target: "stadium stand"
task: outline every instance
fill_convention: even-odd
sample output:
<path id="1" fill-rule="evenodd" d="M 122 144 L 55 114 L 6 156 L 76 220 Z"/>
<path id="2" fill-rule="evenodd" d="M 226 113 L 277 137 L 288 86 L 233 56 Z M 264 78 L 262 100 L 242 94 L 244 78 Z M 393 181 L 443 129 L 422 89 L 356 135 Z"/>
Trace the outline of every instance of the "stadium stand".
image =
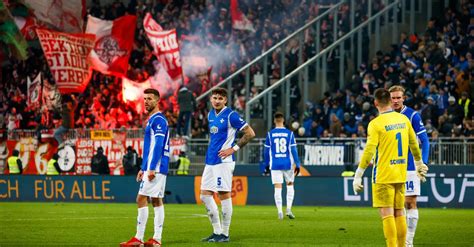
<path id="1" fill-rule="evenodd" d="M 337 88 L 325 93 L 325 97 L 319 100 L 312 99 L 304 104 L 306 109 L 292 107 L 293 119 L 305 127 L 305 131 L 297 134 L 306 137 L 337 137 L 364 136 L 368 121 L 375 115 L 369 95 L 378 87 L 401 84 L 408 88 L 407 104 L 421 112 L 430 134 L 434 131 L 441 136 L 472 136 L 472 75 L 474 39 L 474 28 L 472 22 L 472 7 L 466 2 L 457 9 L 447 8 L 443 17 L 430 19 L 424 33 L 401 33 L 399 42 L 386 51 L 377 51 L 376 56 L 370 59 L 366 58 L 345 88 Z M 277 4 L 242 3 L 240 7 L 253 22 L 256 33 L 232 30 L 228 4 L 224 1 L 199 1 L 191 3 L 187 1 L 170 2 L 164 1 L 131 1 L 126 7 L 120 0 L 103 6 L 99 1 L 93 1 L 87 10 L 92 16 L 112 20 L 129 13 L 138 15 L 134 46 L 127 77 L 139 81 L 144 80 L 155 72 L 152 64 L 155 59 L 145 39 L 141 22 L 146 12 L 150 11 L 165 29 L 176 27 L 181 38 L 201 31 L 200 42 L 223 44 L 227 42 L 239 44 L 238 55 L 218 68 L 213 68 L 209 86 L 214 85 L 265 50 L 317 15 L 320 11 L 316 1 L 303 2 L 282 1 Z M 38 46 L 30 46 L 27 61 L 16 61 L 12 56 L 3 62 L 0 89 L 0 126 L 9 130 L 18 129 L 52 129 L 60 125 L 60 106 L 46 106 L 33 110 L 26 105 L 27 76 L 34 77 L 40 70 L 45 76 L 45 81 L 55 84 Z M 143 117 L 121 99 L 121 79 L 94 72 L 86 91 L 77 97 L 78 101 L 73 116 L 75 128 L 113 129 L 123 127 L 140 129 Z M 207 108 L 202 103 L 193 116 L 192 127 L 192 137 L 205 137 Z M 175 92 L 162 104 L 172 127 L 176 122 L 177 110 Z M 242 111 L 246 105 L 242 83 L 233 86 L 234 101 L 230 104 L 237 110 Z M 333 41 L 330 30 L 332 23 L 330 18 L 322 22 L 320 40 L 323 47 Z M 286 56 L 287 72 L 297 67 L 298 54 L 292 45 L 288 47 Z M 349 6 L 347 4 L 340 8 L 338 25 L 342 33 L 348 30 L 347 14 Z M 366 19 L 366 0 L 357 6 L 356 23 Z M 314 40 L 308 39 L 305 43 L 304 60 L 314 55 Z M 198 96 L 203 89 L 195 78 L 188 78 L 188 85 Z M 382 1 L 372 1 L 374 12 L 384 7 Z M 271 70 L 279 70 L 278 56 L 274 55 Z M 262 105 L 257 105 L 253 114 L 261 114 Z M 258 94 L 259 88 L 251 87 L 251 95 Z M 301 89 L 294 87 L 296 100 Z M 61 101 L 68 102 L 73 100 L 66 95 Z M 450 97 L 454 97 L 454 105 L 449 105 Z M 326 5 L 332 1 L 322 1 Z M 280 13 L 280 9 L 288 10 Z M 458 104 L 462 109 L 462 116 Z"/>

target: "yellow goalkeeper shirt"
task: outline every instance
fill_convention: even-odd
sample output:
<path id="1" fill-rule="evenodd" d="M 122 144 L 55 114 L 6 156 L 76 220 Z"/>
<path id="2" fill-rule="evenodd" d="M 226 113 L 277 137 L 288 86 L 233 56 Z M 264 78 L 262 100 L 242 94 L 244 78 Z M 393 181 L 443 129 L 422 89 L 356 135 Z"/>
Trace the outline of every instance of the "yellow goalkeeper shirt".
<path id="1" fill-rule="evenodd" d="M 372 177 L 372 183 L 405 183 L 406 179 L 408 147 L 411 150 L 415 160 L 421 160 L 421 154 L 414 130 L 408 118 L 404 115 L 394 111 L 388 111 L 381 114 L 370 122 L 368 126 L 368 133 L 367 142 L 359 166 L 364 169 L 368 167 L 370 161 L 374 158 Z"/>

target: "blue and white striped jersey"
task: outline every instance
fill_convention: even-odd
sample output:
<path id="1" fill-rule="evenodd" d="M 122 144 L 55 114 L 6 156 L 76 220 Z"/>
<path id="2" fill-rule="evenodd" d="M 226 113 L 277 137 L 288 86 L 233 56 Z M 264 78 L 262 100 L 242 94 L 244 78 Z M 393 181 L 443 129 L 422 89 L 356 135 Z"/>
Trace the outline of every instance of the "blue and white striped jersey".
<path id="1" fill-rule="evenodd" d="M 168 123 L 166 117 L 162 113 L 158 112 L 149 117 L 145 130 L 143 150 L 143 159 L 141 169 L 143 171 L 154 170 L 159 173 L 166 175 L 168 173 L 169 155 L 169 134 Z"/>
<path id="2" fill-rule="evenodd" d="M 237 132 L 243 129 L 247 124 L 236 112 L 225 106 L 220 112 L 216 114 L 215 110 L 211 110 L 208 115 L 210 138 L 209 146 L 207 150 L 206 157 L 206 165 L 214 165 L 222 163 L 234 162 L 234 155 L 226 157 L 225 159 L 221 159 L 218 155 L 219 151 L 227 149 L 233 146 Z"/>
<path id="3" fill-rule="evenodd" d="M 400 112 L 401 113 L 408 117 L 418 138 L 421 143 L 422 159 L 425 164 L 428 164 L 429 148 L 429 141 L 426 130 L 422 121 L 420 114 L 416 111 L 410 107 L 404 106 Z M 414 159 L 412 154 L 410 150 L 408 152 L 408 162 L 407 171 L 415 171 Z"/>
<path id="4" fill-rule="evenodd" d="M 269 166 L 271 170 L 288 170 L 292 169 L 292 164 L 296 164 L 297 167 L 300 167 L 300 163 L 297 152 L 295 139 L 293 132 L 283 127 L 277 127 L 270 131 L 267 135 L 264 147 L 265 147 L 264 154 L 265 164 Z"/>

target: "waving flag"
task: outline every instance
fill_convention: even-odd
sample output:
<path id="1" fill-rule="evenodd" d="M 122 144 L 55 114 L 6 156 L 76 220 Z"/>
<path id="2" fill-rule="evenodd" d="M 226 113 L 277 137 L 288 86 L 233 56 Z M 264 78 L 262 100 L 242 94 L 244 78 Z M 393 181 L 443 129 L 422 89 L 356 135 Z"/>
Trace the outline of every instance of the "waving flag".
<path id="1" fill-rule="evenodd" d="M 89 57 L 93 68 L 104 74 L 111 74 L 119 76 L 122 76 L 126 74 L 128 67 L 128 61 L 133 47 L 136 24 L 136 16 L 131 15 L 127 15 L 111 21 L 102 20 L 89 15 L 87 24 L 86 33 L 96 34 L 95 45 Z"/>
<path id="2" fill-rule="evenodd" d="M 234 29 L 245 30 L 255 32 L 255 30 L 252 23 L 247 18 L 239 9 L 238 6 L 238 0 L 231 0 L 231 8 L 232 26 Z"/>
<path id="3" fill-rule="evenodd" d="M 166 31 L 159 31 L 158 24 L 152 19 L 151 15 L 147 14 L 144 20 L 144 28 L 156 55 L 160 62 L 168 73 L 172 80 L 180 80 L 182 76 L 182 69 L 181 62 L 180 53 L 176 30 L 174 29 Z"/>
<path id="4" fill-rule="evenodd" d="M 27 57 L 27 49 L 28 45 L 26 41 L 20 32 L 20 31 L 16 25 L 13 18 L 10 13 L 8 9 L 4 4 L 3 1 L 0 1 L 0 44 L 3 43 L 8 47 L 2 47 L 5 45 L 0 46 L 0 49 L 5 49 L 4 52 L 9 52 L 19 60 L 25 60 Z"/>
<path id="5" fill-rule="evenodd" d="M 28 102 L 28 106 L 33 109 L 35 109 L 39 107 L 41 103 L 42 95 L 41 96 L 42 91 L 41 84 L 41 73 L 40 72 L 32 82 L 28 76 L 27 79 L 27 84 L 28 90 L 27 88 Z"/>
<path id="6" fill-rule="evenodd" d="M 86 0 L 24 0 L 34 11 L 36 17 L 42 21 L 47 23 L 57 28 L 62 31 L 70 33 L 83 33 L 83 18 L 86 12 Z"/>
<path id="7" fill-rule="evenodd" d="M 94 46 L 95 35 L 89 34 L 68 34 L 42 29 L 36 29 L 37 33 L 47 62 L 54 79 L 61 94 L 76 92 L 82 93 L 87 85 L 91 76 L 91 70 L 87 60 L 90 52 Z"/>

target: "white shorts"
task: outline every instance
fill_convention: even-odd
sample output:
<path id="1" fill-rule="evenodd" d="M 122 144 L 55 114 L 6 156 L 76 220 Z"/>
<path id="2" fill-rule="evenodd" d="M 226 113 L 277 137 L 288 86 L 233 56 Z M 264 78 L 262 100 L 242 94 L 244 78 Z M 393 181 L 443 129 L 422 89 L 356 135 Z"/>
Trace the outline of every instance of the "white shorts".
<path id="1" fill-rule="evenodd" d="M 232 181 L 233 173 L 235 166 L 235 162 L 231 163 L 222 163 L 214 165 L 206 165 L 203 172 L 201 182 L 201 190 L 204 190 L 216 192 L 222 191 L 223 192 L 232 192 Z"/>
<path id="2" fill-rule="evenodd" d="M 418 176 L 417 175 L 416 171 L 407 171 L 407 176 L 406 187 L 405 196 L 419 196 L 420 194 L 420 180 Z"/>
<path id="3" fill-rule="evenodd" d="M 144 172 L 143 179 L 140 185 L 139 191 L 138 194 L 141 195 L 148 196 L 154 198 L 162 198 L 164 197 L 166 182 L 166 175 L 160 173 L 156 173 L 155 177 L 152 181 L 148 181 L 148 179 L 147 172 Z"/>
<path id="4" fill-rule="evenodd" d="M 289 169 L 291 170 L 271 170 L 271 174 L 272 184 L 283 184 L 284 180 L 288 183 L 289 182 L 294 182 L 294 178 L 295 176 L 293 170 Z"/>

